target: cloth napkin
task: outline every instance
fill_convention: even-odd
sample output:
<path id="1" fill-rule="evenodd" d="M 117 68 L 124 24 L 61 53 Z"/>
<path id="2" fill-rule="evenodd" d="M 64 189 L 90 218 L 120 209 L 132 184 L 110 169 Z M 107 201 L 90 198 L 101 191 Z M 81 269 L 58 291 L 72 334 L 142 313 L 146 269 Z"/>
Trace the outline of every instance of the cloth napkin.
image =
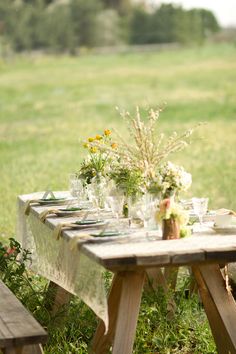
<path id="1" fill-rule="evenodd" d="M 25 215 L 29 215 L 30 209 L 30 205 L 34 203 L 38 203 L 39 201 L 39 199 L 33 199 L 26 201 L 26 202 L 24 211 Z"/>
<path id="2" fill-rule="evenodd" d="M 43 211 L 42 211 L 39 216 L 40 220 L 43 222 L 45 222 L 46 218 L 48 215 L 57 213 L 59 211 L 56 209 L 48 209 Z"/>
<path id="3" fill-rule="evenodd" d="M 76 227 L 77 225 L 71 222 L 64 222 L 66 223 L 61 223 L 56 226 L 53 232 L 53 237 L 54 235 L 55 239 L 59 240 L 60 237 L 63 230 L 64 229 L 69 229 L 73 228 L 72 229 Z"/>

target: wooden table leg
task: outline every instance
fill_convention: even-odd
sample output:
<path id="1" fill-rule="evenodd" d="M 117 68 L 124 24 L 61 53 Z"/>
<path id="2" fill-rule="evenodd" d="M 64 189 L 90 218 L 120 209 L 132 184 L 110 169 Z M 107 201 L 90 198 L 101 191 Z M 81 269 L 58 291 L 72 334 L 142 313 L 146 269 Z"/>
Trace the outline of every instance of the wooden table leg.
<path id="1" fill-rule="evenodd" d="M 114 276 L 108 300 L 109 326 L 107 334 L 105 334 L 105 328 L 102 321 L 99 322 L 95 335 L 93 339 L 90 354 L 104 354 L 108 352 L 114 340 L 114 342 L 112 354 L 128 354 L 132 353 L 133 342 L 134 340 L 139 309 L 141 298 L 143 285 L 145 277 L 145 272 L 120 272 Z"/>
<path id="2" fill-rule="evenodd" d="M 50 310 L 50 312 L 54 315 L 65 305 L 69 303 L 72 296 L 73 295 L 55 283 L 51 281 L 50 282 L 48 287 L 47 296 L 45 300 L 46 302 L 45 306 Z"/>
<path id="3" fill-rule="evenodd" d="M 109 326 L 108 331 L 105 335 L 105 327 L 103 321 L 100 320 L 92 342 L 90 353 L 103 354 L 107 352 L 111 346 L 113 341 L 115 330 L 118 310 L 120 301 L 122 286 L 123 277 L 122 273 L 118 273 L 114 275 L 109 295 L 108 300 L 108 306 Z"/>
<path id="4" fill-rule="evenodd" d="M 168 291 L 168 287 L 166 279 L 164 275 L 164 273 L 161 268 L 150 268 L 146 270 L 147 279 L 147 283 L 144 286 L 144 290 L 155 290 L 159 287 L 162 287 L 165 293 L 169 292 Z"/>
<path id="5" fill-rule="evenodd" d="M 199 290 L 202 300 L 211 328 L 219 354 L 236 354 L 236 304 L 232 295 L 229 291 L 226 290 L 225 283 L 221 273 L 219 265 L 201 265 L 197 266 L 193 266 L 192 269 L 199 288 Z"/>
<path id="6" fill-rule="evenodd" d="M 135 336 L 137 322 L 143 287 L 145 276 L 145 272 L 123 272 L 124 277 L 122 283 L 122 288 L 119 309 L 117 317 L 116 329 L 115 334 L 113 347 L 112 354 L 132 354 L 133 343 Z"/>

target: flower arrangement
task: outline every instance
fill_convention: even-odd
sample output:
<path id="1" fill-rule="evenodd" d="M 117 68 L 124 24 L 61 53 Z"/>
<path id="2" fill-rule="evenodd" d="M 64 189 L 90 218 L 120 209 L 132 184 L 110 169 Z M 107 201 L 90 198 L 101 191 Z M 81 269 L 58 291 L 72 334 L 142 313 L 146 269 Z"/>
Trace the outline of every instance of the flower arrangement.
<path id="1" fill-rule="evenodd" d="M 189 216 L 187 212 L 181 205 L 177 203 L 171 198 L 165 198 L 160 203 L 159 209 L 156 213 L 156 220 L 163 225 L 162 230 L 163 228 L 163 239 L 172 239 L 176 238 L 189 236 L 190 230 L 187 226 L 189 220 Z"/>
<path id="2" fill-rule="evenodd" d="M 110 147 L 111 150 L 116 149 L 117 144 L 111 140 L 111 136 L 112 132 L 108 129 L 105 129 L 102 135 L 98 134 L 94 137 L 90 137 L 83 143 L 83 147 L 87 150 L 89 154 L 83 161 L 80 168 L 79 173 L 79 178 L 83 179 L 87 183 L 91 183 L 92 178 L 96 178 L 98 179 L 107 175 L 108 175 L 110 166 L 113 160 L 113 157 L 109 150 Z"/>
<path id="3" fill-rule="evenodd" d="M 165 198 L 167 199 L 163 199 L 160 203 L 159 209 L 156 214 L 156 217 L 159 222 L 163 220 L 167 220 L 172 218 L 178 221 L 180 225 L 187 225 L 187 224 L 189 220 L 189 216 L 187 212 L 180 204 L 175 202 L 174 200 L 170 198 Z"/>
<path id="4" fill-rule="evenodd" d="M 191 175 L 184 171 L 183 167 L 177 166 L 170 162 L 165 162 L 168 156 L 173 153 L 181 150 L 189 145 L 193 129 L 190 129 L 179 135 L 175 132 L 166 139 L 163 133 L 158 134 L 156 129 L 161 109 L 155 111 L 152 109 L 149 110 L 146 118 L 142 120 L 139 108 L 137 108 L 134 118 L 127 112 L 119 114 L 125 119 L 130 136 L 129 142 L 116 131 L 116 134 L 120 144 L 108 143 L 103 139 L 99 139 L 95 138 L 89 142 L 88 148 L 93 152 L 98 150 L 102 157 L 102 165 L 104 166 L 109 156 L 110 170 L 106 174 L 115 181 L 118 187 L 123 187 L 127 195 L 144 193 L 145 191 L 161 195 L 165 197 L 175 192 L 185 191 L 191 184 Z M 86 167 L 91 167 L 91 157 L 89 163 L 85 163 Z M 81 170 L 86 170 L 85 166 Z M 94 166 L 94 157 L 92 161 Z"/>
<path id="5" fill-rule="evenodd" d="M 160 189 L 163 196 L 165 198 L 174 194 L 174 193 L 178 194 L 181 191 L 187 191 L 191 185 L 192 181 L 192 177 L 190 173 L 186 172 L 182 166 L 176 165 L 169 161 L 168 161 L 161 166 L 159 170 L 160 179 L 159 183 L 160 185 Z"/>

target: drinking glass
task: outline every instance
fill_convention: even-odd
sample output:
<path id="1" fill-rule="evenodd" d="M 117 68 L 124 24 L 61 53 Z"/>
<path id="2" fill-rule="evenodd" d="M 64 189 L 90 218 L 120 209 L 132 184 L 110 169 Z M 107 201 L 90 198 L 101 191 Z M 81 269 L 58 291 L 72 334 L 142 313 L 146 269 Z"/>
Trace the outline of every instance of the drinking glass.
<path id="1" fill-rule="evenodd" d="M 82 187 L 82 183 L 80 179 L 78 177 L 76 173 L 73 173 L 69 175 L 69 190 L 72 197 L 77 197 L 79 192 L 81 191 Z"/>
<path id="2" fill-rule="evenodd" d="M 148 229 L 150 220 L 152 220 L 154 215 L 155 209 L 155 203 L 151 194 L 145 194 L 142 198 L 137 204 L 136 209 L 137 216 L 143 221 L 143 225 L 145 229 Z"/>
<path id="3" fill-rule="evenodd" d="M 116 219 L 119 219 L 120 216 L 122 216 L 124 201 L 124 196 L 122 195 L 111 195 L 113 196 L 108 196 L 106 199 L 112 211 L 112 212 Z"/>
<path id="4" fill-rule="evenodd" d="M 208 198 L 192 198 L 193 209 L 195 214 L 198 216 L 201 227 L 203 223 L 203 216 L 206 214 L 208 206 Z"/>

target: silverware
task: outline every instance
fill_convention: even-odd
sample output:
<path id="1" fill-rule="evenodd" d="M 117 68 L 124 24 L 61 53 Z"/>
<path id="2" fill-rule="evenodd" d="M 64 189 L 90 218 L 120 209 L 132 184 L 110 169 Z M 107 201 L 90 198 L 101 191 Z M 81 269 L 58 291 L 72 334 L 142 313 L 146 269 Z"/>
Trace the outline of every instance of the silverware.
<path id="1" fill-rule="evenodd" d="M 90 212 L 91 211 L 87 211 L 81 220 L 82 222 L 86 220 Z"/>
<path id="2" fill-rule="evenodd" d="M 106 230 L 109 224 L 109 222 L 108 222 L 103 225 L 105 226 L 103 226 L 101 231 L 98 235 L 98 236 L 102 236 Z"/>

